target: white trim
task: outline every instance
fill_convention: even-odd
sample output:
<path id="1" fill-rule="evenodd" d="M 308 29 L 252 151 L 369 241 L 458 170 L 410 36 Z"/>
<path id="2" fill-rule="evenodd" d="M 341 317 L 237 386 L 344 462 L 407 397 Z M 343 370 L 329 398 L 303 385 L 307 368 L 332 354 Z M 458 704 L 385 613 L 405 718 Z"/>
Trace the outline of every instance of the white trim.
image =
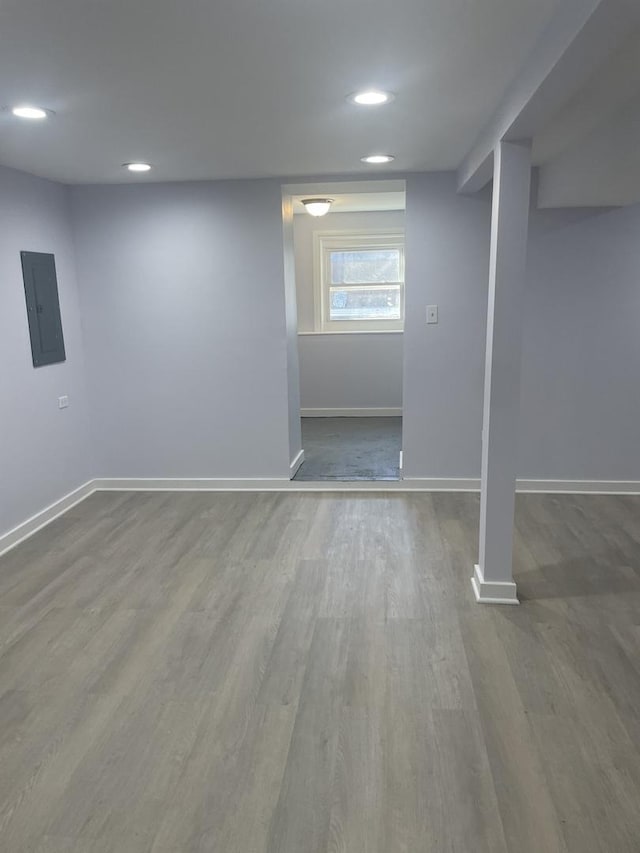
<path id="1" fill-rule="evenodd" d="M 405 257 L 405 230 L 402 226 L 389 228 L 337 229 L 314 231 L 312 237 L 313 276 L 314 331 L 318 333 L 340 333 L 376 331 L 390 331 L 403 333 L 404 329 L 405 307 L 405 275 L 404 271 Z M 397 320 L 388 320 L 330 321 L 327 312 L 328 286 L 326 280 L 327 258 L 330 251 L 352 247 L 355 243 L 359 248 L 371 244 L 374 248 L 384 244 L 400 249 L 401 281 L 394 283 L 400 285 L 401 317 Z"/>
<path id="2" fill-rule="evenodd" d="M 304 453 L 304 449 L 301 449 L 295 457 L 290 464 L 290 478 L 293 478 L 304 461 L 305 454 Z"/>
<path id="3" fill-rule="evenodd" d="M 284 491 L 290 488 L 292 482 L 288 478 L 280 478 L 101 478 L 95 480 L 96 490 L 105 491 Z"/>
<path id="4" fill-rule="evenodd" d="M 293 481 L 283 478 L 108 478 L 93 480 L 94 490 L 152 490 L 259 491 L 369 491 L 478 492 L 480 487 L 480 479 L 452 478 L 416 478 L 406 477 L 401 480 L 390 480 L 368 481 L 363 480 L 343 481 Z M 519 492 L 582 494 L 640 494 L 640 481 L 541 481 L 523 481 L 527 486 L 526 490 L 518 488 Z M 580 488 L 571 489 L 566 486 L 574 483 Z M 611 488 L 602 489 L 596 488 L 603 484 Z M 537 488 L 529 488 L 533 482 Z"/>
<path id="5" fill-rule="evenodd" d="M 79 503 L 95 491 L 95 481 L 91 480 L 84 484 L 43 509 L 7 532 L 0 536 L 0 555 L 4 554 L 19 544 Z"/>
<path id="6" fill-rule="evenodd" d="M 312 234 L 312 251 L 313 293 L 314 327 L 314 331 L 321 333 L 323 330 L 323 316 L 322 302 L 323 298 L 322 265 L 322 243 L 317 231 Z"/>
<path id="7" fill-rule="evenodd" d="M 166 478 L 106 478 L 94 480 L 96 490 L 117 491 L 232 491 L 349 491 L 353 492 L 370 491 L 432 492 L 437 491 L 469 491 L 464 484 L 468 481 L 460 480 L 430 479 L 399 480 L 299 481 L 282 478 L 264 478 L 260 479 L 206 478 L 180 479 Z"/>
<path id="8" fill-rule="evenodd" d="M 410 491 L 415 486 L 416 490 L 435 491 L 476 492 L 480 490 L 480 481 L 476 479 L 462 478 L 430 478 L 408 477 L 403 474 L 403 483 L 407 484 Z M 404 451 L 403 453 L 403 468 L 404 466 Z"/>
<path id="9" fill-rule="evenodd" d="M 398 416 L 402 416 L 402 407 L 368 407 L 364 408 L 301 408 L 301 417 L 375 417 Z"/>
<path id="10" fill-rule="evenodd" d="M 166 479 L 144 478 L 107 478 L 94 481 L 96 490 L 103 491 L 223 491 L 316 491 L 320 492 L 335 491 L 444 491 L 448 489 L 433 485 L 434 481 L 415 481 L 407 485 L 402 480 L 358 481 L 296 481 L 282 478 L 266 479 Z"/>
<path id="11" fill-rule="evenodd" d="M 640 495 L 640 481 L 633 481 L 583 480 L 553 480 L 531 479 L 517 479 L 516 489 L 517 493 L 551 493 L 616 495 L 625 494 Z"/>
<path id="12" fill-rule="evenodd" d="M 315 336 L 335 336 L 354 335 L 358 336 L 363 335 L 403 335 L 405 330 L 397 329 L 380 329 L 376 330 L 368 329 L 358 329 L 358 330 L 310 331 L 297 331 L 298 337 Z"/>
<path id="13" fill-rule="evenodd" d="M 640 495 L 640 481 L 561 480 L 525 479 L 517 479 L 516 484 L 516 492 L 520 494 L 532 493 L 553 494 L 559 494 Z M 434 490 L 438 490 L 438 484 L 442 483 L 444 491 L 469 491 L 476 492 L 480 491 L 480 478 L 441 479 L 437 478 L 414 478 L 405 476 L 405 482 L 434 483 Z"/>
<path id="14" fill-rule="evenodd" d="M 0 536 L 0 556 L 19 544 L 96 491 L 249 491 L 378 492 L 478 492 L 480 485 L 479 479 L 449 478 L 407 478 L 399 480 L 359 481 L 295 481 L 283 478 L 182 478 L 99 478 L 89 481 L 10 530 Z M 640 481 L 610 481 L 518 480 L 517 491 L 523 493 L 594 494 L 605 495 L 640 495 Z"/>
<path id="15" fill-rule="evenodd" d="M 518 605 L 519 603 L 517 596 L 516 584 L 513 582 L 489 582 L 485 581 L 482 569 L 477 563 L 474 567 L 474 574 L 471 580 L 472 585 L 475 596 L 477 602 L 487 604 L 497 604 Z"/>

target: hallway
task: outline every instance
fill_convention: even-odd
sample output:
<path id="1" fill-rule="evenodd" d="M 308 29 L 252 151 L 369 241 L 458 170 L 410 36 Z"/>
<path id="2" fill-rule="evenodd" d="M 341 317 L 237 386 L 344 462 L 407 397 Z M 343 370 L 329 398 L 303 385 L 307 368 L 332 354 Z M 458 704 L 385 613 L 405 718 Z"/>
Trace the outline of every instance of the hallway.
<path id="1" fill-rule="evenodd" d="M 311 481 L 332 480 L 336 481 L 399 480 L 399 460 L 402 443 L 402 417 L 341 417 L 337 418 L 302 418 L 302 441 L 305 454 L 305 461 L 296 474 L 294 480 Z"/>

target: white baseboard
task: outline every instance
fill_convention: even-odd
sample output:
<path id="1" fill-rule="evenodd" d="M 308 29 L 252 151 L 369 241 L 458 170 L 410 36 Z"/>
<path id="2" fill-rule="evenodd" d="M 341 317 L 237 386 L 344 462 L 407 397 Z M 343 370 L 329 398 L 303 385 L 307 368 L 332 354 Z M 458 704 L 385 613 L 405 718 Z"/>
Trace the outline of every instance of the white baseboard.
<path id="1" fill-rule="evenodd" d="M 478 492 L 480 487 L 479 479 L 449 478 L 412 478 L 384 481 L 296 481 L 285 478 L 97 478 L 84 484 L 0 536 L 0 555 L 4 554 L 96 491 L 292 491 L 333 492 Z M 640 495 L 640 481 L 522 480 L 517 481 L 517 491 L 523 493 L 626 495 Z M 473 583 L 479 600 L 502 597 L 481 588 L 484 582 L 474 576 Z M 292 469 L 300 457 L 300 453 L 292 465 Z"/>
<path id="2" fill-rule="evenodd" d="M 517 479 L 516 484 L 516 492 L 521 494 L 532 493 L 561 494 L 640 495 L 640 481 L 610 481 L 588 480 L 549 480 Z M 423 488 L 435 491 L 461 491 L 480 492 L 481 482 L 479 478 L 418 478 L 405 476 L 403 483 L 421 484 Z"/>
<path id="3" fill-rule="evenodd" d="M 301 417 L 385 417 L 392 416 L 397 417 L 402 415 L 402 407 L 380 408 L 301 408 Z"/>
<path id="4" fill-rule="evenodd" d="M 476 492 L 480 490 L 480 480 L 471 478 L 424 478 L 403 476 L 402 483 L 406 485 L 409 490 L 457 492 Z"/>
<path id="5" fill-rule="evenodd" d="M 99 478 L 94 481 L 96 490 L 101 491 L 273 491 L 286 490 L 292 482 L 287 478 L 281 478 Z"/>
<path id="6" fill-rule="evenodd" d="M 470 481 L 462 480 L 427 479 L 401 480 L 357 480 L 345 481 L 331 480 L 303 481 L 280 478 L 245 479 L 223 478 L 193 478 L 189 479 L 159 478 L 102 478 L 94 481 L 95 489 L 99 491 L 283 491 L 349 491 L 354 492 L 369 491 L 386 492 L 390 491 L 409 492 L 473 491 L 465 485 Z"/>
<path id="7" fill-rule="evenodd" d="M 290 464 L 290 478 L 293 478 L 304 461 L 305 456 L 303 448 L 299 452 Z"/>
<path id="8" fill-rule="evenodd" d="M 55 519 L 83 500 L 95 491 L 94 481 L 89 481 L 56 501 L 7 532 L 0 536 L 0 555 L 4 554 L 25 540 Z"/>
<path id="9" fill-rule="evenodd" d="M 514 582 L 488 582 L 484 580 L 483 571 L 477 563 L 474 567 L 474 574 L 471 580 L 472 585 L 477 603 L 496 604 L 519 605 L 517 596 L 516 585 Z"/>
<path id="10" fill-rule="evenodd" d="M 640 495 L 640 481 L 576 480 L 551 480 L 517 479 L 516 489 L 517 493 L 549 493 L 618 495 L 623 494 Z"/>

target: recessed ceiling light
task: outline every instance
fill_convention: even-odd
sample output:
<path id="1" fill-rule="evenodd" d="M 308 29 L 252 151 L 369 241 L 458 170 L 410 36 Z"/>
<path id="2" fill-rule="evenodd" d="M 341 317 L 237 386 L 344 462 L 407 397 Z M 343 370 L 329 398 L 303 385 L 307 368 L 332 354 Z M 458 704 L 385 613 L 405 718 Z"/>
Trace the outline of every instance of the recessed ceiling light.
<path id="1" fill-rule="evenodd" d="M 393 155 L 387 154 L 375 154 L 367 156 L 361 158 L 361 162 L 369 164 L 383 164 L 391 162 L 395 159 Z"/>
<path id="2" fill-rule="evenodd" d="M 394 96 L 392 93 L 373 89 L 356 92 L 348 96 L 348 100 L 358 105 L 371 106 L 375 106 L 385 104 L 393 100 Z"/>
<path id="3" fill-rule="evenodd" d="M 151 169 L 151 165 L 147 163 L 143 162 L 133 162 L 124 164 L 122 165 L 131 172 L 146 172 Z"/>
<path id="4" fill-rule="evenodd" d="M 316 217 L 322 216 L 328 213 L 332 203 L 333 203 L 333 199 L 323 198 L 311 198 L 302 200 L 302 203 L 309 214 Z"/>
<path id="5" fill-rule="evenodd" d="M 25 119 L 42 119 L 46 118 L 50 111 L 48 111 L 42 108 L 28 105 L 19 105 L 11 108 L 11 111 L 14 116 Z"/>

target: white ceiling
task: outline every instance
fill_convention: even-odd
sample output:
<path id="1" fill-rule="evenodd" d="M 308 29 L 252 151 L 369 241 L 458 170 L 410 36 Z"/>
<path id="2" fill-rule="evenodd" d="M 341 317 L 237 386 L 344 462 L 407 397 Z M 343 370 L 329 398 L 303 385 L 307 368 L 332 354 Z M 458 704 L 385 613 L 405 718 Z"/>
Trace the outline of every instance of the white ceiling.
<path id="1" fill-rule="evenodd" d="M 321 3 L 293 0 L 2 0 L 0 7 L 0 106 L 26 101 L 53 109 L 57 114 L 43 123 L 19 122 L 6 112 L 0 115 L 0 163 L 69 183 L 374 173 L 376 168 L 359 163 L 361 155 L 378 151 L 394 153 L 397 160 L 383 171 L 439 170 L 456 168 L 561 0 L 395 0 L 325 0 Z M 398 93 L 392 105 L 368 110 L 346 103 L 345 94 L 371 85 Z M 150 175 L 130 179 L 120 164 L 135 159 L 149 160 L 155 167 Z"/>

